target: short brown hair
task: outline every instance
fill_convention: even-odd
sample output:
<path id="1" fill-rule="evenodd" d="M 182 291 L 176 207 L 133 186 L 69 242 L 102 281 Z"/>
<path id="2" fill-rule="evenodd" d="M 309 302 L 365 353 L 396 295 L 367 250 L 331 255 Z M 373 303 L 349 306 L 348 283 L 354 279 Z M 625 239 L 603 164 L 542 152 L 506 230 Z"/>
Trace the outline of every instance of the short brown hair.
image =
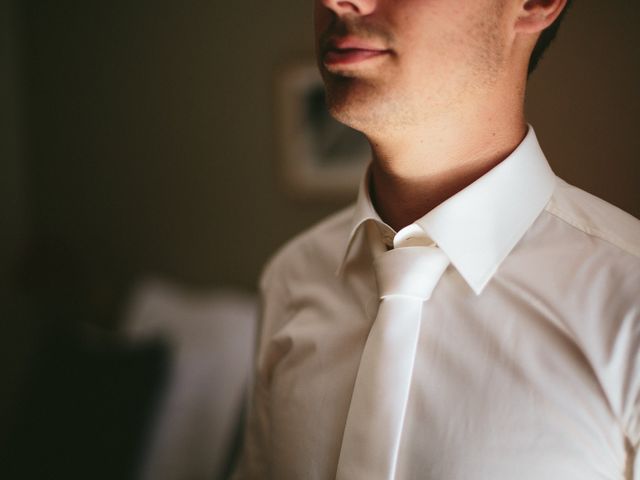
<path id="1" fill-rule="evenodd" d="M 529 76 L 535 69 L 548 47 L 556 36 L 561 23 L 573 0 L 567 0 L 567 4 L 556 20 L 542 32 L 534 49 L 530 58 L 528 69 Z"/>

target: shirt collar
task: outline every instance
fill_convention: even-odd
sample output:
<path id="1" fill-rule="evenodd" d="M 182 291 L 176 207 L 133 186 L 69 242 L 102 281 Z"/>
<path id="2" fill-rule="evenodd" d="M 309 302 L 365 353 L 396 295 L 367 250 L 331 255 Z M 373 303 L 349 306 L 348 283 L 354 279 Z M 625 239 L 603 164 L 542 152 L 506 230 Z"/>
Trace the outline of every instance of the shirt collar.
<path id="1" fill-rule="evenodd" d="M 480 178 L 432 210 L 416 222 L 447 255 L 453 265 L 476 294 L 480 294 L 502 262 L 523 236 L 543 210 L 551 197 L 556 179 L 540 147 L 533 128 L 529 126 L 527 134 L 519 146 L 503 161 Z M 342 273 L 354 239 L 363 225 L 369 222 L 376 223 L 385 242 L 390 244 L 396 232 L 382 221 L 373 206 L 369 191 L 369 169 L 360 186 L 350 231 L 338 273 Z"/>

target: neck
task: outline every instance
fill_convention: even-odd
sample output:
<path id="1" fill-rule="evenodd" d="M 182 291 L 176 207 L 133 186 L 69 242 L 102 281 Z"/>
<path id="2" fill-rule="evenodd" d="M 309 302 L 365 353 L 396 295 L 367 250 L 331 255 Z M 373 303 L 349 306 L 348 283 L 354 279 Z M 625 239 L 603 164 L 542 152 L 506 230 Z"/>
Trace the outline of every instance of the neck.
<path id="1" fill-rule="evenodd" d="M 374 205 L 381 218 L 397 231 L 423 216 L 435 207 L 481 177 L 513 152 L 526 135 L 527 129 L 521 102 L 511 102 L 518 104 L 519 108 L 505 109 L 505 105 L 492 104 L 492 108 L 478 108 L 471 114 L 467 108 L 465 112 L 450 112 L 420 126 L 404 127 L 401 132 L 394 132 L 390 136 L 386 130 L 384 138 L 368 135 L 373 155 L 371 171 L 371 192 Z"/>

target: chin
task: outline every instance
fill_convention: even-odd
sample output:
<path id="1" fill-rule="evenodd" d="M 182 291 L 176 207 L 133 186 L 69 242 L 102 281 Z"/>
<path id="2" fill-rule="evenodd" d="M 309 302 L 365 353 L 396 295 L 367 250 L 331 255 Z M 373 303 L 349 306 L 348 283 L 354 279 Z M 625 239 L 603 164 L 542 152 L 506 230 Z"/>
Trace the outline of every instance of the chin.
<path id="1" fill-rule="evenodd" d="M 374 91 L 372 87 L 356 79 L 345 77 L 338 77 L 324 80 L 327 99 L 327 106 L 332 116 L 338 121 L 365 134 L 377 125 L 376 119 L 380 117 L 379 113 L 382 102 L 381 96 Z"/>

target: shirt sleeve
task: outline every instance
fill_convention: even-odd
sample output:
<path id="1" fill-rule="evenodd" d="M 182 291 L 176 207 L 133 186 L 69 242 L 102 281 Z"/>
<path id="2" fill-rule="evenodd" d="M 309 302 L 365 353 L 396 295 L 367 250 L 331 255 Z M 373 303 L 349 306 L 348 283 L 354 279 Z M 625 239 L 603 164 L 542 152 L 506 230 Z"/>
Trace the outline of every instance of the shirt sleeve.
<path id="1" fill-rule="evenodd" d="M 635 388 L 635 397 L 631 409 L 632 410 L 628 427 L 628 434 L 630 463 L 632 472 L 629 476 L 629 480 L 640 480 L 640 340 L 636 348 L 635 365 L 632 375 L 634 375 L 632 382 Z"/>
<path id="2" fill-rule="evenodd" d="M 268 462 L 267 458 L 268 446 L 269 417 L 268 414 L 268 397 L 265 387 L 258 382 L 256 382 L 250 404 L 245 430 L 243 450 L 236 470 L 231 480 L 260 480 L 268 478 Z"/>
<path id="3" fill-rule="evenodd" d="M 272 349 L 272 339 L 279 326 L 285 322 L 289 296 L 283 276 L 275 273 L 280 270 L 273 259 L 267 266 L 260 280 L 260 332 L 257 344 L 255 376 L 252 393 L 250 397 L 242 451 L 240 459 L 232 480 L 264 480 L 270 478 L 271 423 L 270 406 L 270 375 L 276 361 Z"/>
<path id="4" fill-rule="evenodd" d="M 628 400 L 624 403 L 628 405 L 628 412 L 623 416 L 623 420 L 626 432 L 627 440 L 627 447 L 629 458 L 629 465 L 627 477 L 631 480 L 640 480 L 640 304 L 633 311 L 631 323 L 631 339 L 629 368 L 626 375 L 625 383 L 627 386 Z"/>

